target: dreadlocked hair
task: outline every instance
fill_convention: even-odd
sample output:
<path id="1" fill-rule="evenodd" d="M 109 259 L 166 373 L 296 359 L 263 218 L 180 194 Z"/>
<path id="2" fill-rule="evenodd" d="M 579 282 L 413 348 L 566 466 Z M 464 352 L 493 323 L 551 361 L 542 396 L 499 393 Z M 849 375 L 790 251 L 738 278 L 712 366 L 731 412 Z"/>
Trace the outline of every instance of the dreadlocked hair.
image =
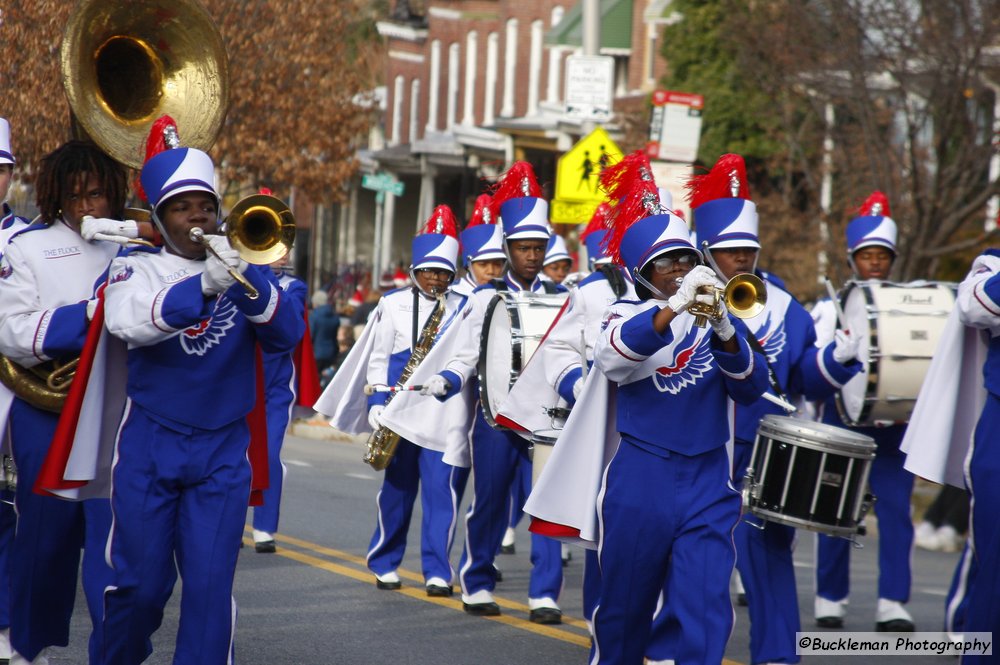
<path id="1" fill-rule="evenodd" d="M 42 223 L 51 224 L 62 215 L 62 205 L 76 187 L 84 187 L 86 174 L 93 174 L 101 186 L 109 204 L 111 216 L 117 220 L 123 217 L 127 193 L 126 174 L 124 168 L 103 152 L 93 142 L 74 140 L 66 143 L 42 158 L 35 184 L 37 205 Z"/>

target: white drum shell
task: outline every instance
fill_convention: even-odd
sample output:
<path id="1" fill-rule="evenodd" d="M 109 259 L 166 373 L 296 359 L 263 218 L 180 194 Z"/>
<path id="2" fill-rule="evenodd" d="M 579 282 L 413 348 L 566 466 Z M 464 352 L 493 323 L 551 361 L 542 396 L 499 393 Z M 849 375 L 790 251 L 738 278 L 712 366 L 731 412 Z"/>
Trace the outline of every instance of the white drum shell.
<path id="1" fill-rule="evenodd" d="M 530 439 L 532 446 L 532 488 L 536 485 L 540 476 L 552 453 L 555 444 L 562 430 L 552 429 L 550 430 L 541 430 L 533 432 Z"/>
<path id="2" fill-rule="evenodd" d="M 955 300 L 953 284 L 918 282 L 903 284 L 874 281 L 853 281 L 848 283 L 841 300 L 847 326 L 852 335 L 862 336 L 858 357 L 866 368 L 844 386 L 837 396 L 837 405 L 843 422 L 853 426 L 869 426 L 908 422 L 925 375 Z"/>

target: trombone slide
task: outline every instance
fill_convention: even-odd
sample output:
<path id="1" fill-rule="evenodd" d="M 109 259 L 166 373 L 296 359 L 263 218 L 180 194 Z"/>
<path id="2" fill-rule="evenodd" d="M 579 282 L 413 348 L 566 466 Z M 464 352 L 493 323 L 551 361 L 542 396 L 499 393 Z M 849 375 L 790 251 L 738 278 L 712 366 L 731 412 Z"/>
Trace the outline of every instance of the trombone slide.
<path id="1" fill-rule="evenodd" d="M 255 301 L 259 296 L 258 290 L 248 281 L 246 277 L 233 267 L 225 263 L 207 240 L 202 229 L 196 227 L 189 230 L 189 239 L 200 244 L 212 255 L 226 266 L 228 272 L 245 290 L 248 298 Z"/>

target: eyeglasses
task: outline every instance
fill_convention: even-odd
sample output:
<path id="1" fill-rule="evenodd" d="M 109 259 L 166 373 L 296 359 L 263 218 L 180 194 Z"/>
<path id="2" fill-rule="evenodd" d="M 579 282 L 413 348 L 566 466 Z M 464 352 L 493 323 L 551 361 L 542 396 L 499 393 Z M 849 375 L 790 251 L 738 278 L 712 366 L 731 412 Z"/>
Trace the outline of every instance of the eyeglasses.
<path id="1" fill-rule="evenodd" d="M 678 258 L 666 257 L 661 257 L 656 259 L 651 263 L 658 274 L 666 274 L 672 271 L 678 265 L 683 268 L 691 268 L 696 265 L 698 260 L 696 255 L 692 254 L 684 254 Z"/>
<path id="2" fill-rule="evenodd" d="M 414 270 L 417 273 L 444 279 L 449 279 L 453 274 L 452 272 L 444 269 L 432 268 L 423 268 Z"/>

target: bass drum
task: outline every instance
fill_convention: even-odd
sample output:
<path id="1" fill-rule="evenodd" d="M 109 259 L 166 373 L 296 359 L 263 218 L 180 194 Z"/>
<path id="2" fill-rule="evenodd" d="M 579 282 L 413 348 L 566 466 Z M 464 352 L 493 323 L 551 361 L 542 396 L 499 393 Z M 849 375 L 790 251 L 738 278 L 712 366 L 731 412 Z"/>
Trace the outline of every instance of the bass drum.
<path id="1" fill-rule="evenodd" d="M 745 508 L 762 519 L 831 535 L 851 538 L 862 531 L 861 521 L 874 500 L 865 493 L 871 465 L 877 447 L 872 438 L 851 430 L 785 416 L 767 415 L 760 421 L 750 463 L 743 484 L 743 501 Z"/>
<path id="2" fill-rule="evenodd" d="M 955 301 L 954 284 L 926 282 L 897 283 L 873 281 L 853 281 L 848 283 L 841 299 L 846 324 L 852 335 L 861 335 L 859 358 L 866 368 L 844 386 L 837 396 L 837 406 L 843 422 L 852 426 L 873 426 L 908 422 L 932 357 Z"/>
<path id="3" fill-rule="evenodd" d="M 498 428 L 496 416 L 524 366 L 532 356 L 562 307 L 569 294 L 540 294 L 526 291 L 512 292 L 498 292 L 490 302 L 487 308 L 482 330 L 478 366 L 478 376 L 481 403 L 486 421 L 493 427 Z"/>

